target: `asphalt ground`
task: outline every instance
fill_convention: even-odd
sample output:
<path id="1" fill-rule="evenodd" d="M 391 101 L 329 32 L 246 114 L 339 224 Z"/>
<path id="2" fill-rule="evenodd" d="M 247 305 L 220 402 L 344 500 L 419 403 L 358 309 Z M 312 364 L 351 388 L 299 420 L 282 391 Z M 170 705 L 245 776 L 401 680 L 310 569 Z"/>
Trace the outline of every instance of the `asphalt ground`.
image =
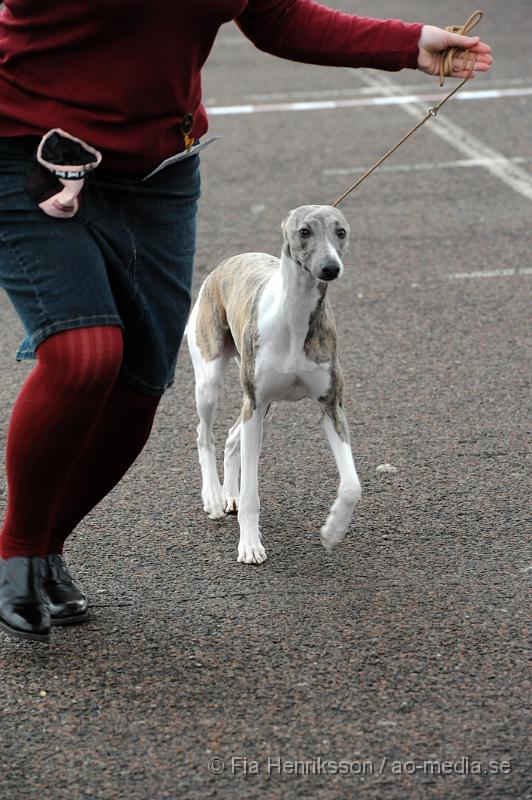
<path id="1" fill-rule="evenodd" d="M 261 464 L 262 529 L 269 560 L 257 568 L 236 563 L 237 520 L 208 521 L 201 510 L 191 363 L 184 348 L 175 385 L 164 397 L 151 441 L 123 481 L 77 529 L 67 549 L 71 565 L 92 600 L 91 623 L 54 632 L 49 647 L 0 638 L 1 800 L 222 798 L 507 799 L 532 798 L 528 763 L 527 589 L 530 571 L 526 420 L 530 386 L 526 336 L 530 315 L 531 107 L 530 4 L 485 1 L 481 36 L 491 43 L 497 63 L 489 76 L 476 79 L 468 91 L 494 90 L 499 96 L 454 100 L 342 206 L 354 233 L 345 278 L 329 289 L 337 320 L 355 459 L 363 487 L 363 498 L 347 539 L 331 556 L 322 549 L 318 533 L 337 488 L 336 472 L 312 403 L 277 405 L 268 415 Z M 417 106 L 371 104 L 371 98 L 439 92 L 430 78 L 415 72 L 377 73 L 291 64 L 259 53 L 231 26 L 224 28 L 205 72 L 205 98 L 215 109 L 210 132 L 222 138 L 205 151 L 195 287 L 223 257 L 248 250 L 280 253 L 280 220 L 296 205 L 329 202 L 413 124 Z M 31 365 L 13 362 L 22 331 L 4 296 L 0 298 L 0 437 L 4 446 L 10 408 Z M 459 2 L 348 0 L 329 4 L 368 15 L 448 24 L 462 22 L 472 9 Z M 227 106 L 329 100 L 369 101 L 331 110 L 227 112 Z M 220 407 L 217 430 L 220 445 L 240 406 L 238 379 L 232 369 Z M 398 468 L 395 473 L 376 473 L 383 462 Z M 5 477 L 1 477 L 0 506 L 5 505 Z"/>

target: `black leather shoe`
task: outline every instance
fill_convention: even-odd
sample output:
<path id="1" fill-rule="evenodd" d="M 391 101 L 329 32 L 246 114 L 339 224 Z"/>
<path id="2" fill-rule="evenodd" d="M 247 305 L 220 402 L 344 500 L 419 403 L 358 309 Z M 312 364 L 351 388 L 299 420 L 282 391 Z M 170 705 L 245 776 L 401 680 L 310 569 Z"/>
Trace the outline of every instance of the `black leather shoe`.
<path id="1" fill-rule="evenodd" d="M 44 559 L 39 557 L 14 556 L 6 559 L 0 559 L 0 627 L 11 636 L 45 642 L 49 639 L 50 629 L 50 613 L 43 587 L 47 569 Z"/>
<path id="2" fill-rule="evenodd" d="M 89 617 L 87 609 L 88 605 L 87 598 L 76 585 L 73 578 L 69 572 L 62 554 L 52 553 L 46 556 L 47 574 L 44 584 L 44 589 L 47 596 L 52 625 L 67 625 L 87 621 Z"/>

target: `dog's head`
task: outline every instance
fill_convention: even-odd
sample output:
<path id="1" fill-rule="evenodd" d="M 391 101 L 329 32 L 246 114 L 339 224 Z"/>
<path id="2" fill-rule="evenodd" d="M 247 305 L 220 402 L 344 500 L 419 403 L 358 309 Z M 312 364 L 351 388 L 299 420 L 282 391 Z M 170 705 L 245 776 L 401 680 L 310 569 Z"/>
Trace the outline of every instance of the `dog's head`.
<path id="1" fill-rule="evenodd" d="M 307 205 L 292 210 L 282 224 L 283 240 L 283 252 L 298 266 L 320 281 L 329 282 L 341 276 L 343 272 L 342 258 L 347 248 L 349 240 L 349 226 L 343 214 L 336 208 L 329 206 Z"/>

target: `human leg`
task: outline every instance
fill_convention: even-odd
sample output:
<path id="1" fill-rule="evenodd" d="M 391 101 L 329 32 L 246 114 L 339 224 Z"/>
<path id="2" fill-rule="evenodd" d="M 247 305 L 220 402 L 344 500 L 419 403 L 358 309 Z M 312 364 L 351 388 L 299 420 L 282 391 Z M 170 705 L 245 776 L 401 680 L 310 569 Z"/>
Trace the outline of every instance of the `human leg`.
<path id="1" fill-rule="evenodd" d="M 119 370 L 122 358 L 122 335 L 119 326 L 96 326 L 60 332 L 47 338 L 37 349 L 37 364 L 26 380 L 14 406 L 8 431 L 6 455 L 6 468 L 8 483 L 8 498 L 6 514 L 0 534 L 0 557 L 5 559 L 14 556 L 42 556 L 46 553 L 52 512 L 73 466 L 90 438 L 93 427 L 107 400 Z"/>
<path id="2" fill-rule="evenodd" d="M 54 508 L 70 469 L 83 449 L 114 382 L 122 361 L 122 334 L 119 326 L 97 326 L 60 332 L 47 338 L 37 349 L 37 364 L 26 380 L 14 406 L 8 431 L 6 455 L 6 467 L 8 483 L 8 504 L 0 535 L 0 626 L 11 635 L 38 640 L 47 640 L 50 627 L 50 607 L 45 588 L 49 568 L 44 558 Z"/>
<path id="3" fill-rule="evenodd" d="M 148 439 L 161 396 L 148 395 L 135 389 L 119 376 L 111 391 L 90 438 L 69 476 L 57 501 L 46 552 L 62 554 L 65 541 L 76 526 L 117 484 L 141 452 Z"/>

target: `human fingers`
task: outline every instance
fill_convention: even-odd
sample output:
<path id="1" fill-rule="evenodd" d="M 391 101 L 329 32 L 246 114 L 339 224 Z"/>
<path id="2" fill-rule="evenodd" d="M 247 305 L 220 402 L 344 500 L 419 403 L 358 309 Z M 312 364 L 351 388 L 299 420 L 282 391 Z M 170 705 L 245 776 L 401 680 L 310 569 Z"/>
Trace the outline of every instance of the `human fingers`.
<path id="1" fill-rule="evenodd" d="M 482 54 L 476 55 L 475 61 L 473 62 L 469 52 L 457 54 L 453 60 L 452 65 L 453 75 L 455 75 L 459 72 L 464 70 L 468 71 L 483 72 L 487 72 L 490 68 L 493 62 L 493 58 L 488 54 Z"/>
<path id="2" fill-rule="evenodd" d="M 475 52 L 481 54 L 490 54 L 492 51 L 490 46 L 486 42 L 479 41 L 477 44 L 469 48 L 469 52 Z"/>
<path id="3" fill-rule="evenodd" d="M 480 38 L 477 36 L 473 37 L 465 36 L 461 34 L 456 34 L 448 31 L 446 36 L 447 42 L 446 47 L 454 47 L 468 50 L 480 44 Z"/>

